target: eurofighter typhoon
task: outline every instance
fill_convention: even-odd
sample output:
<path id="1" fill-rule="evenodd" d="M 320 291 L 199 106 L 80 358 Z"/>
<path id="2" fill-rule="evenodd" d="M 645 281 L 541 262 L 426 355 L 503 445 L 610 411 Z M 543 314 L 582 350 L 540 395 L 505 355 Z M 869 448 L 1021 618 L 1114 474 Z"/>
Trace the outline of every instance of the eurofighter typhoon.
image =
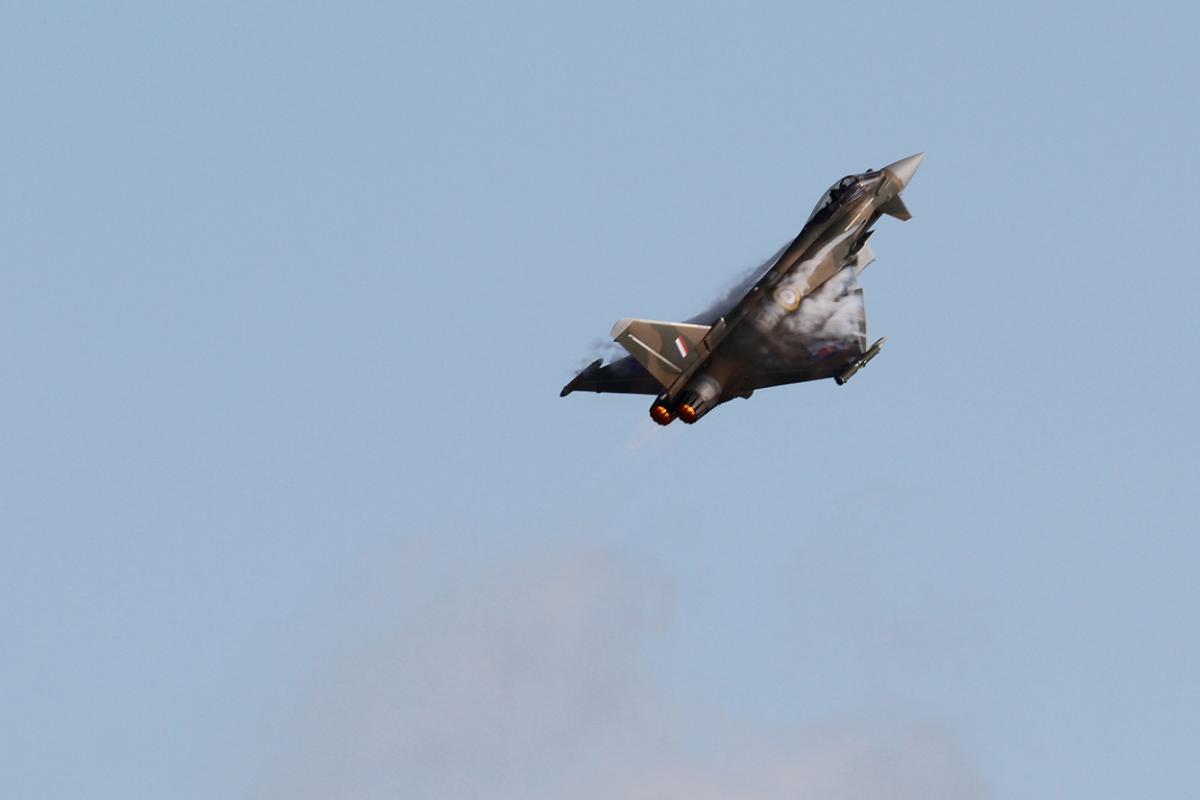
<path id="1" fill-rule="evenodd" d="M 749 398 L 754 390 L 832 377 L 843 385 L 880 352 L 884 337 L 867 346 L 865 303 L 856 279 L 875 258 L 868 242 L 876 222 L 885 214 L 905 221 L 912 217 L 900 196 L 925 156 L 917 154 L 879 169 L 841 178 L 823 195 L 797 237 L 782 250 L 748 292 L 701 317 L 680 323 L 621 318 L 614 326 L 610 336 L 631 355 L 606 365 L 596 359 L 562 389 L 561 396 L 580 391 L 654 395 L 649 414 L 656 423 L 668 426 L 676 417 L 691 425 L 723 402 L 736 398 Z"/>

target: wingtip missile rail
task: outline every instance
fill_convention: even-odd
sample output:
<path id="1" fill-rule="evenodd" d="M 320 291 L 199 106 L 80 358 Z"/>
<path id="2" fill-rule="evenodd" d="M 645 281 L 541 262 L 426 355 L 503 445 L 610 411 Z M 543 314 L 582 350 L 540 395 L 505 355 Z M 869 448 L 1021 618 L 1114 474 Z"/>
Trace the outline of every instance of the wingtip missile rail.
<path id="1" fill-rule="evenodd" d="M 858 359 L 846 370 L 842 373 L 836 376 L 835 380 L 838 385 L 843 385 L 851 379 L 857 372 L 868 364 L 880 351 L 883 345 L 886 341 L 886 337 L 882 337 L 873 344 L 863 356 Z"/>

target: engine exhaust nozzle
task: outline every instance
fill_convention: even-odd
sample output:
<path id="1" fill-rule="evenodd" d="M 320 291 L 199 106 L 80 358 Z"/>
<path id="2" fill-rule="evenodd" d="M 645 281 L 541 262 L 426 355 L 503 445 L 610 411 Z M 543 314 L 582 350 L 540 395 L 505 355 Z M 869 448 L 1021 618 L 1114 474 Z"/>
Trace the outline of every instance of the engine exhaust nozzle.
<path id="1" fill-rule="evenodd" d="M 658 402 L 651 407 L 649 413 L 652 420 L 662 426 L 668 425 L 674 420 L 676 415 L 663 403 Z"/>
<path id="2" fill-rule="evenodd" d="M 688 424 L 693 424 L 719 404 L 722 392 L 722 386 L 718 381 L 709 375 L 702 375 L 692 381 L 682 393 L 676 406 L 676 413 L 682 421 Z"/>

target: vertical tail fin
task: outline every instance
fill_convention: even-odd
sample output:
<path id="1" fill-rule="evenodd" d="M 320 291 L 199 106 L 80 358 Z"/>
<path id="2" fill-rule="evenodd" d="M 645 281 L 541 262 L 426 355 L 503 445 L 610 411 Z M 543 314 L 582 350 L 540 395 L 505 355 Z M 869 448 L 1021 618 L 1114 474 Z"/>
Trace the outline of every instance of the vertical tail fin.
<path id="1" fill-rule="evenodd" d="M 707 355 L 708 350 L 704 340 L 710 330 L 709 326 L 635 319 L 621 319 L 612 328 L 612 338 L 631 354 L 664 388 L 668 387 L 681 375 L 686 373 Z"/>

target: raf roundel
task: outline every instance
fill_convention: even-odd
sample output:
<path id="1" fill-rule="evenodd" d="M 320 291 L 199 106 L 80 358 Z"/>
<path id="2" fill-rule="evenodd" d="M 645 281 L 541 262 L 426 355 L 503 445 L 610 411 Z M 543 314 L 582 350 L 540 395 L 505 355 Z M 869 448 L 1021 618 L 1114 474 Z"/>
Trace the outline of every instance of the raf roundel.
<path id="1" fill-rule="evenodd" d="M 784 286 L 775 291 L 774 298 L 777 303 L 789 311 L 794 311 L 799 306 L 800 300 L 800 295 L 796 288 L 792 286 Z"/>

